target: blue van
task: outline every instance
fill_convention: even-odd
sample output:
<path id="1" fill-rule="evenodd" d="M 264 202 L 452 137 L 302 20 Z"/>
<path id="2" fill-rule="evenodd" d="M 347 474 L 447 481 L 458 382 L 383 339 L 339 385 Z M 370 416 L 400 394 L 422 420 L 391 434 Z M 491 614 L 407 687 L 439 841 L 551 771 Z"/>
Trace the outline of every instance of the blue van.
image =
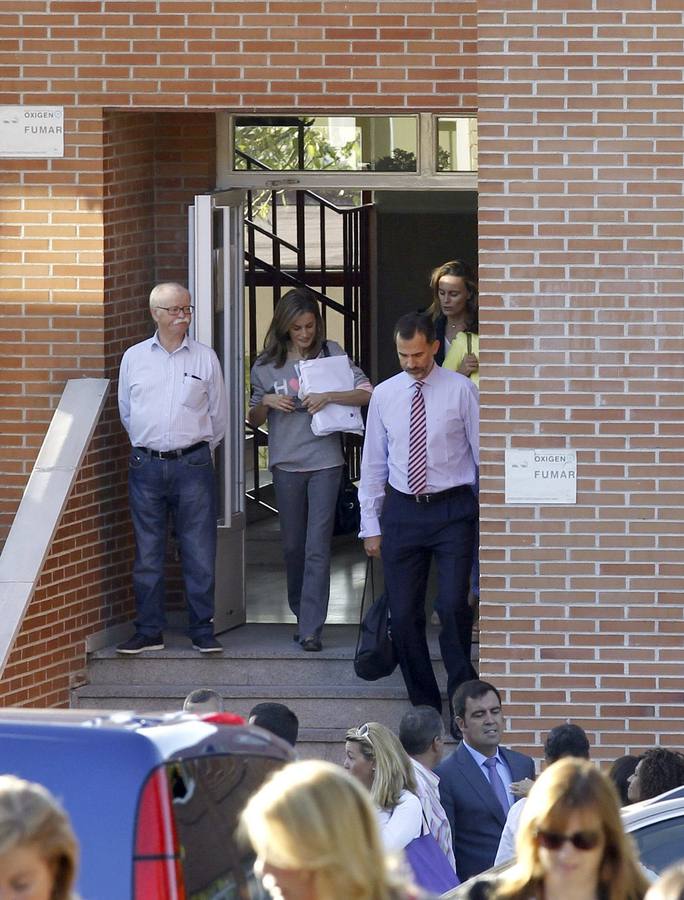
<path id="1" fill-rule="evenodd" d="M 147 716 L 109 711 L 0 709 L 0 771 L 44 784 L 60 800 L 70 817 L 82 851 L 77 889 L 82 900 L 230 900 L 261 896 L 252 873 L 252 855 L 236 838 L 236 822 L 247 800 L 270 773 L 294 757 L 288 744 L 260 729 L 242 724 L 221 724 L 221 716 L 203 718 L 181 713 Z"/>

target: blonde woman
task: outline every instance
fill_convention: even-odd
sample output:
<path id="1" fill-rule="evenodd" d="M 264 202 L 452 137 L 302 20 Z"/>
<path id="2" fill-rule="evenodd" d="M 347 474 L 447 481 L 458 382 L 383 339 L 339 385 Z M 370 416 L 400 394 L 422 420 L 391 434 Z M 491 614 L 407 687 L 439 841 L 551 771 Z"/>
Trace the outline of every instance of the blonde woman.
<path id="1" fill-rule="evenodd" d="M 76 900 L 73 890 L 78 858 L 77 842 L 66 815 L 49 792 L 40 785 L 28 782 L 10 775 L 0 776 L 0 897 L 24 897 L 28 900 Z"/>
<path id="2" fill-rule="evenodd" d="M 376 807 L 382 839 L 386 849 L 395 852 L 403 849 L 413 840 L 421 835 L 423 822 L 421 803 L 417 796 L 417 791 L 412 764 L 396 735 L 380 723 L 370 722 L 358 728 L 350 729 L 346 735 L 344 767 L 367 788 Z"/>
<path id="3" fill-rule="evenodd" d="M 632 843 L 623 831 L 618 797 L 612 783 L 589 761 L 569 757 L 552 764 L 536 781 L 529 794 L 522 816 L 516 843 L 517 864 L 498 880 L 483 878 L 473 884 L 466 896 L 471 900 L 621 900 L 643 900 L 648 884 L 639 866 Z"/>
<path id="4" fill-rule="evenodd" d="M 461 260 L 451 260 L 434 269 L 431 274 L 430 285 L 433 301 L 428 311 L 434 320 L 436 337 L 440 342 L 440 347 L 435 357 L 437 364 L 461 373 L 479 385 L 478 285 L 469 266 Z"/>
<path id="5" fill-rule="evenodd" d="M 295 762 L 276 772 L 249 801 L 240 820 L 256 854 L 255 871 L 273 900 L 417 900 L 421 895 L 413 888 L 402 885 L 386 861 L 373 809 L 367 791 L 338 766 L 319 761 Z"/>

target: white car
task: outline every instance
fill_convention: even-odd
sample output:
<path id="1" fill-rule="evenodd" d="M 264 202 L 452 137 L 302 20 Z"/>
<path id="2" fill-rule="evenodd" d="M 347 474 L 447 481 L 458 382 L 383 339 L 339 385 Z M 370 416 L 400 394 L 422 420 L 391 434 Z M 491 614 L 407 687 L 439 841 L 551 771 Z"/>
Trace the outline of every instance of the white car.
<path id="1" fill-rule="evenodd" d="M 632 837 L 637 845 L 641 863 L 651 873 L 659 874 L 670 865 L 684 859 L 684 785 L 654 798 L 630 805 L 624 808 L 622 813 L 625 829 Z"/>

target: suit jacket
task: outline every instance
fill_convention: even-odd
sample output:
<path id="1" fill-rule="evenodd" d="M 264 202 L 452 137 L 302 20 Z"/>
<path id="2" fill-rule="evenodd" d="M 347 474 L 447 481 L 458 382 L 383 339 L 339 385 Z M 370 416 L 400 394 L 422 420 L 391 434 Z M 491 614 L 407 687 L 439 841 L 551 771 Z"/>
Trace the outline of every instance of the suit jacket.
<path id="1" fill-rule="evenodd" d="M 493 865 L 506 817 L 486 775 L 477 764 L 462 742 L 451 755 L 434 770 L 440 779 L 440 797 L 452 829 L 453 845 L 458 874 L 463 882 Z M 534 762 L 529 756 L 499 746 L 499 753 L 510 769 L 513 781 L 535 777 Z"/>

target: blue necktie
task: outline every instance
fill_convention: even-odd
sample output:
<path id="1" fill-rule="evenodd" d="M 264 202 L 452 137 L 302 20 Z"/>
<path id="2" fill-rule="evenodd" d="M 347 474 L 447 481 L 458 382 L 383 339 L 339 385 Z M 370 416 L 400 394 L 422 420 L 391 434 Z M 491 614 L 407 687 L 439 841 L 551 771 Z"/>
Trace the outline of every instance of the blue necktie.
<path id="1" fill-rule="evenodd" d="M 490 757 L 483 762 L 488 771 L 489 780 L 497 799 L 501 805 L 505 815 L 507 815 L 510 806 L 507 793 L 503 782 L 497 770 L 497 761 L 496 757 Z"/>

